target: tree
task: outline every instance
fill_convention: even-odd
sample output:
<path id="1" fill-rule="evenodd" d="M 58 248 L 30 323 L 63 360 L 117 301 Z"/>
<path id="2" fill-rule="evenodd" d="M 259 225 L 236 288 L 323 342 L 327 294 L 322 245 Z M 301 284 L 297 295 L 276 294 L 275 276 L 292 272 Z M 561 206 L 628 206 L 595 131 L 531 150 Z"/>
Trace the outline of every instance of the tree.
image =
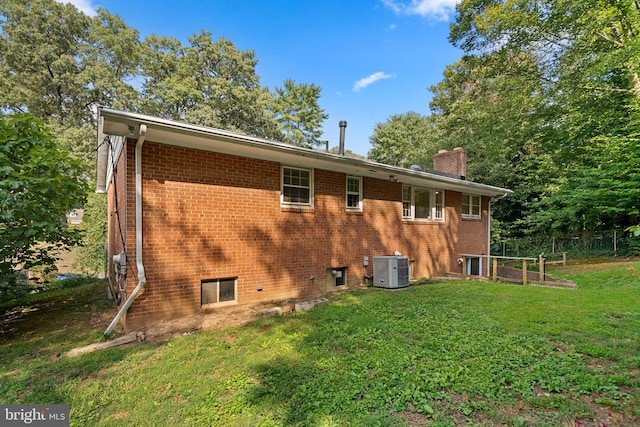
<path id="1" fill-rule="evenodd" d="M 142 46 L 141 71 L 145 79 L 142 89 L 142 108 L 146 113 L 174 120 L 184 120 L 188 110 L 192 108 L 201 97 L 196 84 L 192 69 L 188 66 L 185 49 L 178 39 L 167 37 L 162 37 L 152 34 L 143 41 Z"/>
<path id="2" fill-rule="evenodd" d="M 48 122 L 69 127 L 88 125 L 95 126 L 94 110 L 97 104 L 106 104 L 116 107 L 131 107 L 137 96 L 135 90 L 127 81 L 133 78 L 137 72 L 138 50 L 138 33 L 129 27 L 119 18 L 101 9 L 95 18 L 88 17 L 69 4 L 64 4 L 51 0 L 18 1 L 14 0 L 0 0 L 0 15 L 2 30 L 0 41 L 0 73 L 3 77 L 0 93 L 0 109 L 16 112 L 27 112 Z"/>
<path id="3" fill-rule="evenodd" d="M 638 156 L 637 134 L 640 57 L 640 5 L 632 0 L 609 2 L 594 0 L 579 2 L 567 0 L 467 0 L 458 4 L 456 22 L 451 26 L 450 41 L 466 53 L 461 60 L 447 69 L 443 82 L 433 88 L 432 108 L 436 127 L 433 138 L 463 145 L 469 152 L 469 175 L 484 182 L 514 189 L 516 194 L 497 205 L 496 218 L 514 234 L 538 232 L 564 232 L 626 225 L 634 220 L 637 179 L 632 171 L 635 164 L 625 159 Z"/>
<path id="4" fill-rule="evenodd" d="M 55 138 L 57 145 L 81 160 L 87 176 L 94 176 L 95 158 L 95 108 L 99 104 L 126 109 L 138 109 L 138 94 L 131 82 L 138 73 L 140 50 L 138 32 L 126 25 L 121 18 L 102 9 L 92 18 L 85 15 L 71 5 L 51 0 L 18 1 L 14 0 L 0 0 L 0 25 L 2 29 L 0 40 L 0 107 L 3 111 L 26 112 L 45 121 Z M 86 263 L 102 263 L 103 256 L 95 251 L 85 250 L 78 252 L 79 261 Z M 86 242 L 88 248 L 95 247 L 93 239 Z M 98 239 L 94 232 L 86 235 Z M 106 230 L 101 239 L 106 238 Z"/>
<path id="5" fill-rule="evenodd" d="M 84 205 L 82 251 L 76 258 L 73 266 L 83 273 L 93 275 L 98 275 L 104 272 L 105 242 L 105 238 L 107 235 L 107 201 L 106 194 L 93 192 L 88 195 L 86 203 Z"/>
<path id="6" fill-rule="evenodd" d="M 294 80 L 286 79 L 282 88 L 276 87 L 276 95 L 272 102 L 270 107 L 275 116 L 275 119 L 284 138 L 284 141 L 293 145 L 312 148 L 321 144 L 320 138 L 322 134 L 322 122 L 330 117 L 318 105 L 321 89 L 313 84 L 295 84 Z"/>
<path id="7" fill-rule="evenodd" d="M 344 152 L 344 156 L 363 160 L 367 158 L 366 157 L 356 153 L 351 150 L 345 148 Z M 339 154 L 339 146 L 334 146 L 329 149 L 329 153 L 335 154 Z"/>
<path id="8" fill-rule="evenodd" d="M 437 142 L 429 138 L 434 129 L 433 123 L 431 119 L 414 112 L 410 112 L 403 114 L 393 115 L 384 123 L 377 123 L 369 142 L 373 147 L 368 154 L 369 159 L 381 163 L 407 168 L 418 163 L 423 169 L 428 170 L 432 168 L 432 157 L 438 150 Z"/>
<path id="9" fill-rule="evenodd" d="M 532 202 L 539 199 L 540 195 L 544 191 L 545 181 L 555 176 L 557 172 L 548 151 L 552 149 L 545 141 L 540 122 L 544 122 L 545 110 L 540 105 L 543 101 L 539 95 L 541 91 L 539 74 L 535 62 L 524 53 L 515 58 L 509 52 L 500 52 L 484 57 L 466 56 L 445 70 L 444 79 L 430 90 L 434 93 L 431 105 L 435 129 L 429 136 L 432 144 L 438 143 L 447 150 L 459 145 L 467 149 L 468 157 L 467 178 L 488 184 L 513 189 L 514 194 L 494 206 L 494 219 L 503 225 L 503 235 L 520 234 L 523 229 L 521 220 L 529 215 Z"/>
<path id="10" fill-rule="evenodd" d="M 272 116 L 267 109 L 272 96 L 267 89 L 260 86 L 259 77 L 255 72 L 257 62 L 254 51 L 239 51 L 232 42 L 223 38 L 213 42 L 210 32 L 204 30 L 199 34 L 195 34 L 190 38 L 188 47 L 182 46 L 177 40 L 163 37 L 151 36 L 144 41 L 144 57 L 142 64 L 142 72 L 146 79 L 143 88 L 143 93 L 151 102 L 147 104 L 151 111 L 165 117 L 262 137 L 281 139 Z"/>
<path id="11" fill-rule="evenodd" d="M 84 202 L 87 189 L 87 184 L 81 163 L 55 145 L 52 134 L 45 129 L 42 121 L 25 114 L 0 116 L 0 165 L 0 291 L 6 291 L 15 281 L 16 275 L 20 270 L 54 263 L 57 251 L 66 249 L 78 243 L 81 235 L 76 231 L 67 229 L 64 219 L 66 213 Z"/>

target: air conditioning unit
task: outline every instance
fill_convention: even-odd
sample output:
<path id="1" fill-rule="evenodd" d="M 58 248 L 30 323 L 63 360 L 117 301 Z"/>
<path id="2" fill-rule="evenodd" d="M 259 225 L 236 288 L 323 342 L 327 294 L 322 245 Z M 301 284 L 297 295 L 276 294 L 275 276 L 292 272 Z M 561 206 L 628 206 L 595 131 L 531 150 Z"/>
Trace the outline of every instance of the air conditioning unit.
<path id="1" fill-rule="evenodd" d="M 373 259 L 373 286 L 384 288 L 399 288 L 409 286 L 409 261 L 407 256 L 374 256 Z"/>

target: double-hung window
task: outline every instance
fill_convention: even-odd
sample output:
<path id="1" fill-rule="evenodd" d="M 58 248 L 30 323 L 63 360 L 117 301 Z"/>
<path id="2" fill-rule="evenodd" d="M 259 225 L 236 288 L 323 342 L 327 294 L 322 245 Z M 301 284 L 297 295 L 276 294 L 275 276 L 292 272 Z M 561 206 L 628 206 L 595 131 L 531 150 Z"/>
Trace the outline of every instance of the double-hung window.
<path id="1" fill-rule="evenodd" d="M 281 205 L 289 207 L 313 207 L 313 170 L 283 166 L 282 169 L 281 194 Z"/>
<path id="2" fill-rule="evenodd" d="M 404 185 L 402 192 L 402 214 L 404 219 L 428 221 L 444 221 L 444 191 L 442 190 L 418 187 Z"/>
<path id="3" fill-rule="evenodd" d="M 466 194 L 462 194 L 462 217 L 464 218 L 481 219 L 481 196 L 472 195 Z"/>
<path id="4" fill-rule="evenodd" d="M 346 176 L 346 211 L 362 211 L 362 178 L 355 176 Z"/>

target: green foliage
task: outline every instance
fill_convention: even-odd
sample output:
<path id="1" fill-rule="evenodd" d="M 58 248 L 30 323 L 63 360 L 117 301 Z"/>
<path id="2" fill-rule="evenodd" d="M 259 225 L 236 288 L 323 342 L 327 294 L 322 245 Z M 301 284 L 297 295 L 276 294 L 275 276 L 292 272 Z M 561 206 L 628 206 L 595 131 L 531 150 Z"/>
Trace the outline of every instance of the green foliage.
<path id="1" fill-rule="evenodd" d="M 0 7 L 2 34 L 0 41 L 0 72 L 4 79 L 0 88 L 0 107 L 15 112 L 27 112 L 46 121 L 51 121 L 68 127 L 94 123 L 94 108 L 98 104 L 126 107 L 136 96 L 135 90 L 126 82 L 134 75 L 137 64 L 137 32 L 126 26 L 121 19 L 101 9 L 95 18 L 89 18 L 71 5 L 49 0 L 38 0 L 27 2 L 11 0 L 1 0 Z"/>
<path id="2" fill-rule="evenodd" d="M 218 41 L 212 40 L 211 33 L 205 30 L 189 38 L 189 46 L 184 46 L 175 39 L 153 35 L 143 41 L 143 55 L 141 71 L 145 81 L 142 92 L 146 100 L 144 104 L 145 112 L 176 120 L 185 120 L 189 122 L 263 137 L 280 139 L 281 135 L 276 128 L 276 122 L 268 111 L 271 95 L 267 89 L 260 86 L 259 77 L 255 72 L 257 62 L 254 52 L 249 50 L 243 51 L 238 50 L 231 41 L 221 37 Z"/>
<path id="3" fill-rule="evenodd" d="M 449 146 L 460 145 L 466 148 L 469 155 L 469 177 L 490 184 L 503 186 L 516 190 L 514 195 L 496 204 L 495 218 L 507 229 L 500 230 L 505 236 L 544 232 L 565 233 L 581 230 L 599 230 L 637 224 L 638 212 L 637 173 L 640 85 L 639 73 L 640 7 L 632 0 L 610 3 L 594 0 L 579 2 L 567 0 L 481 1 L 472 0 L 458 3 L 456 22 L 451 26 L 450 42 L 464 51 L 465 56 L 446 70 L 444 80 L 432 89 L 434 96 L 431 105 L 436 126 L 432 138 Z"/>
<path id="4" fill-rule="evenodd" d="M 384 123 L 377 123 L 370 140 L 372 147 L 368 154 L 368 158 L 374 161 L 395 166 L 408 168 L 417 163 L 425 170 L 430 170 L 432 166 L 432 158 L 442 146 L 438 147 L 438 141 L 429 137 L 434 130 L 433 120 L 414 112 L 409 112 L 405 114 L 393 115 Z"/>
<path id="5" fill-rule="evenodd" d="M 106 194 L 90 193 L 84 206 L 84 212 L 83 223 L 84 233 L 82 241 L 82 247 L 76 250 L 76 258 L 74 266 L 79 272 L 89 275 L 99 275 L 104 273 L 105 265 L 105 246 L 107 239 L 107 205 Z"/>
<path id="6" fill-rule="evenodd" d="M 53 141 L 53 137 L 44 127 L 42 122 L 28 115 L 19 114 L 0 117 L 0 212 L 0 292 L 15 283 L 16 275 L 20 270 L 54 263 L 57 251 L 64 250 L 78 243 L 80 236 L 78 231 L 66 229 L 65 214 L 84 202 L 87 187 L 81 163 L 58 148 Z"/>
<path id="7" fill-rule="evenodd" d="M 294 80 L 286 79 L 282 88 L 276 87 L 275 96 L 271 103 L 270 109 L 274 114 L 280 131 L 284 137 L 284 142 L 299 146 L 312 148 L 321 144 L 320 138 L 322 134 L 322 122 L 329 117 L 318 105 L 318 100 L 320 96 L 321 88 L 311 84 L 295 84 Z"/>
<path id="8" fill-rule="evenodd" d="M 361 159 L 366 159 L 366 157 L 358 154 L 349 149 L 345 149 L 344 152 L 344 156 L 349 157 Z M 335 154 L 339 154 L 339 146 L 334 146 L 329 149 L 329 153 Z"/>

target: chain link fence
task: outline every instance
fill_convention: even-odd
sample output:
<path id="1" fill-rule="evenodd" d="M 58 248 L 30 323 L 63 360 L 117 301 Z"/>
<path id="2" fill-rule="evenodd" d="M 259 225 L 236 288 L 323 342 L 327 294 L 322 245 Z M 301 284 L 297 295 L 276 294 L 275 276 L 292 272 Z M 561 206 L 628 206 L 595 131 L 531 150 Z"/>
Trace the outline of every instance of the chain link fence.
<path id="1" fill-rule="evenodd" d="M 522 238 L 506 239 L 502 241 L 492 243 L 491 255 L 502 256 L 535 257 L 542 253 L 552 257 L 555 253 L 559 256 L 566 251 L 568 258 L 591 258 L 601 256 L 640 256 L 640 237 L 635 237 L 629 232 L 622 230 L 609 230 L 605 231 L 584 232 L 577 236 L 551 236 L 541 235 Z"/>

